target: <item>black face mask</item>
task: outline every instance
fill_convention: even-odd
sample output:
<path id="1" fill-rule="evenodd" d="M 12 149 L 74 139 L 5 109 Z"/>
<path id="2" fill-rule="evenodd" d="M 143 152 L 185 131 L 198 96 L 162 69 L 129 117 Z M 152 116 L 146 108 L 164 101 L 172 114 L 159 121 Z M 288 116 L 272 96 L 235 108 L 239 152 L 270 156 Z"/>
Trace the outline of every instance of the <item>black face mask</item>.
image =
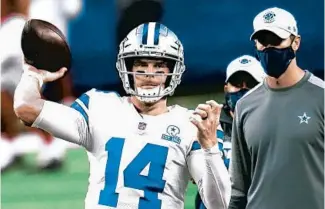
<path id="1" fill-rule="evenodd" d="M 289 47 L 281 49 L 273 48 L 274 47 L 266 48 L 262 51 L 256 50 L 257 54 L 257 58 L 260 62 L 264 69 L 267 75 L 271 76 L 272 77 L 278 78 L 285 72 L 292 60 L 293 59 L 295 58 L 295 54 L 291 46 L 289 46 Z"/>
<path id="2" fill-rule="evenodd" d="M 227 92 L 225 95 L 226 104 L 227 104 L 232 112 L 234 112 L 236 104 L 240 98 L 246 94 L 249 90 L 250 89 L 242 89 L 236 92 Z"/>

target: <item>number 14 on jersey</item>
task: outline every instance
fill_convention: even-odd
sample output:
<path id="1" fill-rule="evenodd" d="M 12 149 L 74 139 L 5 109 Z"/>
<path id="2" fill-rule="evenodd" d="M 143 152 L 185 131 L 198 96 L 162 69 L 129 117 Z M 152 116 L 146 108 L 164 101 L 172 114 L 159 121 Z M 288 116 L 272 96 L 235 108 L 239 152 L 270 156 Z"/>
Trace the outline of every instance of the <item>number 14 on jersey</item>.
<path id="1" fill-rule="evenodd" d="M 163 177 L 168 151 L 168 147 L 147 143 L 138 154 L 126 167 L 123 172 L 124 180 L 124 186 L 130 188 L 136 189 L 144 191 L 144 197 L 140 197 L 138 209 L 157 209 L 161 208 L 161 201 L 158 197 L 158 193 L 162 193 L 166 183 Z M 107 141 L 105 148 L 108 154 L 105 172 L 105 187 L 100 193 L 99 204 L 112 207 L 117 207 L 119 196 L 119 194 L 115 192 L 119 175 L 119 169 L 122 156 L 129 153 L 123 152 L 123 147 L 125 142 L 125 138 L 116 138 L 114 137 Z M 146 176 L 140 174 L 142 170 L 150 163 L 148 175 Z"/>

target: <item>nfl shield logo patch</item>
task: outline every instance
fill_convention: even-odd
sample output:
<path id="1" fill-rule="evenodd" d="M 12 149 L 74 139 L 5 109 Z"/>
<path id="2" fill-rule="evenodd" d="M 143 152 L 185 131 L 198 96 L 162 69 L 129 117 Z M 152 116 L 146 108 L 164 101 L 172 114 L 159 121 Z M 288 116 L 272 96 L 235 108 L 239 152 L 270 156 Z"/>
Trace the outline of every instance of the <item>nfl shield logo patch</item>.
<path id="1" fill-rule="evenodd" d="M 143 122 L 139 122 L 138 127 L 139 130 L 145 130 L 147 125 L 147 124 Z"/>

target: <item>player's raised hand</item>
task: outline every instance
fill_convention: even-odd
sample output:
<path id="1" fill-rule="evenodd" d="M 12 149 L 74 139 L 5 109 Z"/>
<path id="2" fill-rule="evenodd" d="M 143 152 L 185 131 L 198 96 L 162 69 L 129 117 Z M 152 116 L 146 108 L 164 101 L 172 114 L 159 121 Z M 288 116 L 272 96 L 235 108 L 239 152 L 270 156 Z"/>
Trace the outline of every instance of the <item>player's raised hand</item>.
<path id="1" fill-rule="evenodd" d="M 217 127 L 219 124 L 219 120 L 222 107 L 222 105 L 221 105 L 216 102 L 212 100 L 206 102 L 206 104 L 199 104 L 195 110 L 194 113 L 194 117 L 191 118 L 191 122 L 198 128 L 198 138 L 200 145 L 201 143 L 202 148 L 207 149 L 212 148 L 216 143 L 217 145 L 217 139 L 216 135 Z"/>
<path id="2" fill-rule="evenodd" d="M 26 64 L 24 64 L 24 71 L 29 73 L 33 74 L 38 77 L 41 81 L 42 82 L 46 83 L 47 82 L 51 82 L 56 80 L 60 78 L 64 75 L 67 70 L 68 69 L 64 67 L 55 72 L 50 72 L 46 70 L 40 69 L 38 69 L 30 65 Z"/>

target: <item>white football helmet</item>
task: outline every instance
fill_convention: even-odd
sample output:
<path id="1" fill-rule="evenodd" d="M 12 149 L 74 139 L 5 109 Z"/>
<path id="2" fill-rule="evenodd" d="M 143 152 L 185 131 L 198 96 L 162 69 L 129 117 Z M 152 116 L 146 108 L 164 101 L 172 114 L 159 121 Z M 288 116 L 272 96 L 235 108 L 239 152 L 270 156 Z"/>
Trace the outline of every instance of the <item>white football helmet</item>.
<path id="1" fill-rule="evenodd" d="M 146 23 L 140 25 L 131 31 L 124 40 L 120 43 L 118 56 L 116 66 L 123 84 L 126 93 L 137 96 L 140 101 L 147 102 L 155 102 L 165 96 L 173 94 L 178 84 L 180 84 L 182 75 L 185 70 L 183 46 L 180 41 L 174 33 L 162 24 L 154 22 Z M 127 63 L 127 59 L 142 58 L 140 57 L 149 58 L 160 58 L 175 63 L 169 73 L 163 75 L 167 76 L 165 87 L 163 87 L 163 83 L 159 86 L 152 89 L 147 89 L 135 88 L 134 81 L 134 76 L 139 73 L 131 71 L 131 67 Z M 161 76 L 161 73 L 141 73 L 141 75 Z"/>

